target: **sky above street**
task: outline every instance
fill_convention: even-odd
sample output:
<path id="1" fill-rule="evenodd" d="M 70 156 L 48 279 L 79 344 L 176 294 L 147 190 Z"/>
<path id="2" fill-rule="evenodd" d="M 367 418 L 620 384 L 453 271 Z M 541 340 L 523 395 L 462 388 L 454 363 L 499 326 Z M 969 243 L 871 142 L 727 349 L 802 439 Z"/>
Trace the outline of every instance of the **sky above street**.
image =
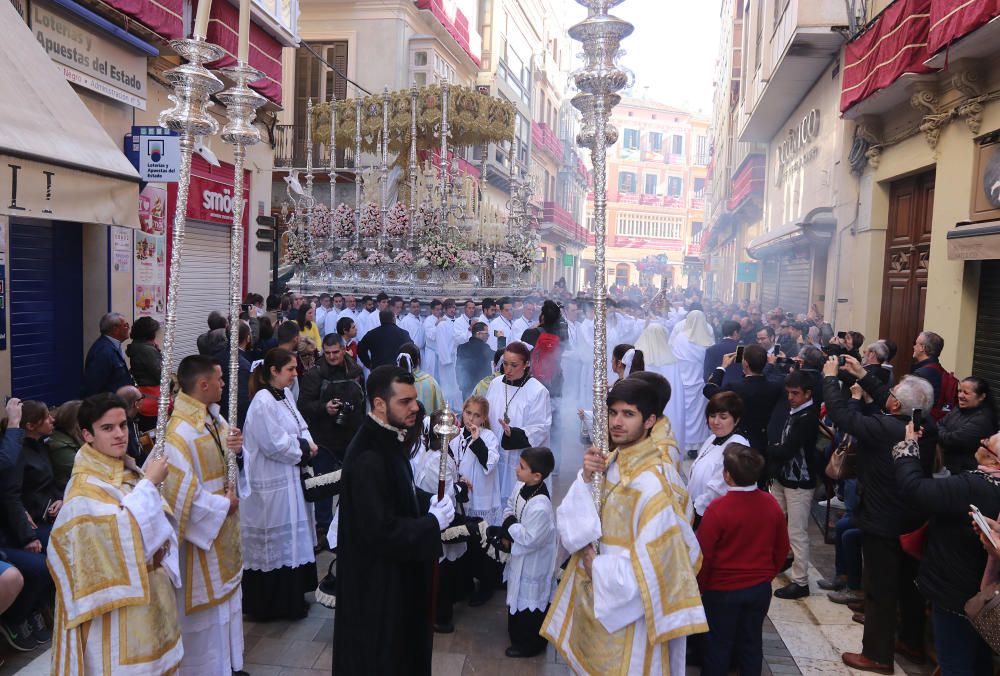
<path id="1" fill-rule="evenodd" d="M 630 22 L 636 27 L 634 33 L 623 41 L 622 48 L 627 52 L 622 63 L 636 74 L 636 83 L 631 93 L 638 98 L 643 97 L 709 115 L 712 103 L 714 68 L 719 45 L 720 0 L 627 0 L 611 10 L 612 14 Z M 583 20 L 587 11 L 576 2 L 565 0 L 575 20 Z"/>

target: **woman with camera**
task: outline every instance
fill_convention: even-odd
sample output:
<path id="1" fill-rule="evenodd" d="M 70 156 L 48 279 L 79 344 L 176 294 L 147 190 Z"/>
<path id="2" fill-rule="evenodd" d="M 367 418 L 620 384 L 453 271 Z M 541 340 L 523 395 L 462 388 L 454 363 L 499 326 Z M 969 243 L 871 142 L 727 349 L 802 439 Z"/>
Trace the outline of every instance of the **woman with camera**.
<path id="1" fill-rule="evenodd" d="M 906 425 L 906 438 L 893 447 L 896 480 L 903 498 L 913 509 L 929 519 L 925 548 L 916 579 L 917 587 L 932 604 L 936 653 L 942 676 L 969 674 L 984 676 L 992 675 L 992 652 L 964 615 L 964 604 L 979 592 L 988 557 L 969 518 L 970 505 L 987 514 L 997 514 L 1000 510 L 1000 433 L 981 440 L 975 453 L 976 468 L 944 478 L 927 478 L 921 464 L 918 442 L 924 432 L 911 422 Z"/>

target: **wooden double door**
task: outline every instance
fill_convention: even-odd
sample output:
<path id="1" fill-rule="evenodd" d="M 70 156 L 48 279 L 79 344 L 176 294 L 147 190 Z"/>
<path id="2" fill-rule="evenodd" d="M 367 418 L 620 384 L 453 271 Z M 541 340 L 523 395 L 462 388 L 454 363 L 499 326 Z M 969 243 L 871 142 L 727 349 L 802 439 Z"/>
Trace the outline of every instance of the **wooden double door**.
<path id="1" fill-rule="evenodd" d="M 902 375 L 909 373 L 912 365 L 912 349 L 916 336 L 924 327 L 935 179 L 935 171 L 931 170 L 893 182 L 890 187 L 890 207 L 886 238 L 881 312 L 880 337 L 894 340 L 899 350 L 894 363 L 897 382 Z M 876 337 L 865 337 L 870 342 Z M 928 330 L 934 330 L 934 326 L 928 326 Z"/>

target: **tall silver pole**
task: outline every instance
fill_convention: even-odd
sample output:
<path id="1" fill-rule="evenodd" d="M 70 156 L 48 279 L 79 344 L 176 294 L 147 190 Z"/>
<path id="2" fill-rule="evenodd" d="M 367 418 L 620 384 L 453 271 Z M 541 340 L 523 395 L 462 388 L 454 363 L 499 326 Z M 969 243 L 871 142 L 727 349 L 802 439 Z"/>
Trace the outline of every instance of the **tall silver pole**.
<path id="1" fill-rule="evenodd" d="M 448 196 L 447 198 L 449 180 L 448 139 L 450 130 L 448 110 L 450 86 L 445 80 L 441 85 L 442 117 L 440 125 L 440 156 L 439 160 L 440 172 L 440 215 L 441 221 L 440 226 L 442 235 L 447 234 L 448 222 Z"/>
<path id="2" fill-rule="evenodd" d="M 223 56 L 223 50 L 200 39 L 172 40 L 171 47 L 188 62 L 165 72 L 173 88 L 173 107 L 159 113 L 159 125 L 179 133 L 181 159 L 176 203 L 174 212 L 164 329 L 160 386 L 157 411 L 156 434 L 152 456 L 158 458 L 163 456 L 170 401 L 170 385 L 174 367 L 174 343 L 176 327 L 179 278 L 185 231 L 192 159 L 196 137 L 216 134 L 219 125 L 208 110 L 212 104 L 209 97 L 223 89 L 223 83 L 203 66 Z"/>
<path id="3" fill-rule="evenodd" d="M 415 82 L 411 85 L 410 96 L 411 120 L 409 162 L 408 166 L 409 172 L 410 194 L 410 220 L 407 246 L 411 249 L 414 245 L 414 237 L 417 214 L 417 195 L 418 175 L 417 152 L 417 104 L 418 90 Z"/>
<path id="4" fill-rule="evenodd" d="M 336 127 L 337 123 L 336 100 L 334 92 L 331 92 L 330 99 L 330 129 L 329 150 L 330 154 L 329 167 L 330 195 L 330 210 L 331 216 L 336 206 Z"/>
<path id="5" fill-rule="evenodd" d="M 247 146 L 256 145 L 260 140 L 260 132 L 253 124 L 257 108 L 264 104 L 265 98 L 249 88 L 249 83 L 261 79 L 264 75 L 244 62 L 239 62 L 236 66 L 222 70 L 236 85 L 220 94 L 219 99 L 226 105 L 228 120 L 222 131 L 222 140 L 234 147 L 234 175 L 233 216 L 231 232 L 230 272 L 229 355 L 228 407 L 227 411 L 231 434 L 235 432 L 238 420 L 239 362 L 239 336 L 243 265 L 244 167 Z M 238 472 L 236 454 L 232 451 L 226 450 L 227 480 L 231 490 L 235 490 Z"/>
<path id="6" fill-rule="evenodd" d="M 362 101 L 360 96 L 356 99 L 355 112 L 356 119 L 355 130 L 355 151 L 354 166 L 355 188 L 355 229 L 354 236 L 353 247 L 356 251 L 359 245 L 360 237 L 360 217 L 362 208 L 361 199 L 361 183 L 362 179 L 361 170 L 361 129 Z"/>

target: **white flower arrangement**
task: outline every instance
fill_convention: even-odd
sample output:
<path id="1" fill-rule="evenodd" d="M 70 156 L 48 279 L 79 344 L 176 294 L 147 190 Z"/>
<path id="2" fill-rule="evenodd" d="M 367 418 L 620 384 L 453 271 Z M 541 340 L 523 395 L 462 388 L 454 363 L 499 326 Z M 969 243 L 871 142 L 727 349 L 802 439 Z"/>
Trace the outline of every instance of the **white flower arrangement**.
<path id="1" fill-rule="evenodd" d="M 309 231 L 312 236 L 318 238 L 324 238 L 331 235 L 332 217 L 329 208 L 324 204 L 320 203 L 315 206 L 312 211 L 309 224 Z"/>
<path id="2" fill-rule="evenodd" d="M 513 267 L 515 264 L 515 259 L 509 252 L 500 251 L 495 254 L 494 262 L 497 267 Z"/>
<path id="3" fill-rule="evenodd" d="M 349 238 L 354 235 L 355 227 L 355 210 L 344 203 L 340 203 L 331 216 L 333 235 L 338 238 Z"/>
<path id="4" fill-rule="evenodd" d="M 311 243 L 308 235 L 293 233 L 288 234 L 286 253 L 286 262 L 296 265 L 305 265 L 309 263 L 311 259 Z"/>
<path id="5" fill-rule="evenodd" d="M 386 219 L 386 232 L 391 237 L 398 238 L 406 236 L 409 231 L 409 224 L 410 220 L 407 208 L 400 202 L 396 202 L 388 211 Z"/>
<path id="6" fill-rule="evenodd" d="M 380 207 L 374 203 L 367 203 L 362 206 L 360 221 L 360 236 L 366 238 L 377 237 L 380 233 L 382 224 Z"/>

